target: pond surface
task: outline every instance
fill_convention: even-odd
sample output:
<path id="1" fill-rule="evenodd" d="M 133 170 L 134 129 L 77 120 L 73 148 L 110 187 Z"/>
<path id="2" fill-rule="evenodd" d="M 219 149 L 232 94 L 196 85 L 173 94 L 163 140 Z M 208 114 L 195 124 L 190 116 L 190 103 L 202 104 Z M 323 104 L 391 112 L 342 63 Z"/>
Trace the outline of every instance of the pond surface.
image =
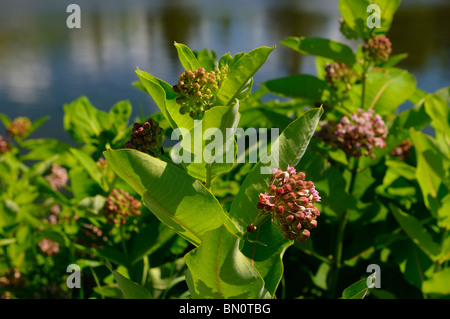
<path id="1" fill-rule="evenodd" d="M 298 73 L 315 74 L 314 58 L 300 55 L 278 43 L 288 36 L 309 36 L 324 37 L 349 43 L 339 32 L 337 1 L 323 0 L 247 0 L 243 1 L 223 0 L 196 1 L 192 0 L 160 1 L 76 0 L 0 0 L 0 113 L 6 113 L 9 117 L 26 116 L 33 120 L 45 115 L 52 116 L 32 137 L 52 137 L 68 142 L 70 137 L 63 129 L 63 105 L 83 95 L 88 97 L 95 107 L 107 110 L 118 101 L 129 99 L 133 106 L 133 118 L 139 114 L 140 107 L 146 115 L 158 111 L 151 98 L 131 85 L 137 78 L 135 72 L 136 66 L 173 85 L 183 70 L 177 58 L 174 41 L 184 43 L 194 50 L 206 48 L 216 51 L 219 57 L 228 52 L 234 54 L 261 46 L 278 46 L 267 62 L 254 77 L 255 84 L 271 79 Z M 399 65 L 416 76 L 419 88 L 431 93 L 450 84 L 449 58 L 450 46 L 450 0 L 420 1 L 405 0 L 397 12 L 389 36 L 393 43 L 393 53 L 409 52 L 409 57 Z M 68 29 L 66 8 L 71 2 L 81 6 L 81 29 Z M 0 135 L 6 130 L 0 127 Z"/>

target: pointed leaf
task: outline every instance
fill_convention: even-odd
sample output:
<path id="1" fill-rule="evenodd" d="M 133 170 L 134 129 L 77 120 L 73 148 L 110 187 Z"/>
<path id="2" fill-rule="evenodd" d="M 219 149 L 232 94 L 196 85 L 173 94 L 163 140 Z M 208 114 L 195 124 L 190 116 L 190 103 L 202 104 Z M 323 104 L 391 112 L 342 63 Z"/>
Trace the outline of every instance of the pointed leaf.
<path id="1" fill-rule="evenodd" d="M 186 279 L 192 298 L 237 299 L 254 299 L 264 297 L 264 281 L 248 259 L 239 250 L 239 238 L 235 235 L 229 232 L 225 226 L 222 226 L 217 229 L 209 231 L 205 234 L 203 243 L 198 247 L 188 253 L 184 258 L 189 269 L 189 272 Z"/>
<path id="2" fill-rule="evenodd" d="M 199 245 L 203 239 L 204 233 L 225 223 L 231 231 L 237 231 L 230 219 L 225 214 L 216 198 L 199 182 L 172 163 L 168 163 L 136 150 L 109 150 L 104 153 L 105 157 L 115 172 L 131 186 L 136 192 L 142 196 L 146 205 L 161 221 L 174 230 L 180 235 L 195 245 Z"/>
<path id="3" fill-rule="evenodd" d="M 226 78 L 221 85 L 216 96 L 216 105 L 228 105 L 233 102 L 238 95 L 248 82 L 265 62 L 274 48 L 275 47 L 261 47 L 251 51 L 247 54 L 244 55 L 231 66 Z"/>

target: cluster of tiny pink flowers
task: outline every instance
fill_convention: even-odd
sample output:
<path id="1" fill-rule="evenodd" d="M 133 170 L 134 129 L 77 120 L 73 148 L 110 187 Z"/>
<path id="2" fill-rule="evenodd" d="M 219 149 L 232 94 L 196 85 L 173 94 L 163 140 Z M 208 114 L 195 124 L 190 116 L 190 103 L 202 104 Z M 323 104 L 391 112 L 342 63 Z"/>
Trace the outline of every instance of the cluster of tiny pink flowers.
<path id="1" fill-rule="evenodd" d="M 11 144 L 2 136 L 0 136 L 0 154 L 2 154 L 7 153 L 11 151 Z"/>
<path id="2" fill-rule="evenodd" d="M 17 118 L 13 120 L 10 124 L 7 129 L 7 133 L 13 137 L 14 138 L 19 138 L 19 139 L 23 138 L 30 128 L 31 126 L 31 121 L 26 117 L 17 117 Z"/>
<path id="3" fill-rule="evenodd" d="M 333 122 L 320 122 L 321 129 L 316 136 L 325 142 L 333 146 L 343 149 L 347 156 L 352 157 L 370 156 L 374 159 L 373 149 L 386 147 L 385 140 L 388 134 L 388 130 L 382 118 L 371 109 L 367 112 L 361 109 L 356 113 L 352 113 L 350 118 L 343 116 L 338 124 L 334 126 Z"/>
<path id="4" fill-rule="evenodd" d="M 305 180 L 305 173 L 301 172 L 297 173 L 295 168 L 288 165 L 286 172 L 279 169 L 274 169 L 272 175 L 268 191 L 259 195 L 259 201 L 256 207 L 265 215 L 270 214 L 272 217 L 272 222 L 282 231 L 285 238 L 302 242 L 306 241 L 310 236 L 310 230 L 317 227 L 317 218 L 320 214 L 319 210 L 314 204 L 321 201 L 319 194 L 313 182 Z M 248 233 L 254 231 L 256 225 L 249 225 L 247 228 Z"/>
<path id="5" fill-rule="evenodd" d="M 38 242 L 38 246 L 39 246 L 43 254 L 47 256 L 53 256 L 59 253 L 59 244 L 56 242 L 47 238 L 45 238 Z"/>
<path id="6" fill-rule="evenodd" d="M 385 36 L 381 36 L 377 37 L 373 37 L 367 40 L 363 47 L 363 51 L 368 59 L 377 62 L 384 62 L 388 60 L 390 55 L 392 52 L 392 45 L 390 40 Z"/>
<path id="7" fill-rule="evenodd" d="M 205 111 L 211 108 L 214 104 L 215 98 L 214 94 L 218 89 L 223 81 L 226 77 L 228 70 L 227 66 L 220 69 L 216 67 L 214 71 L 207 72 L 202 66 L 198 69 L 193 71 L 187 70 L 180 75 L 178 83 L 173 86 L 173 90 L 179 95 L 176 101 L 180 106 L 179 113 L 184 114 L 189 113 L 190 116 L 195 119 L 201 119 L 203 116 Z"/>
<path id="8" fill-rule="evenodd" d="M 45 178 L 49 183 L 51 187 L 55 190 L 59 190 L 63 188 L 63 187 L 67 185 L 69 178 L 66 169 L 56 164 L 53 164 L 51 170 L 50 174 L 46 175 Z"/>
<path id="9" fill-rule="evenodd" d="M 137 123 L 134 124 L 132 133 L 129 141 L 125 145 L 126 148 L 135 149 L 153 156 L 157 156 L 164 153 L 162 146 L 162 142 L 164 134 L 164 129 L 158 125 L 160 124 L 155 120 L 151 119 L 143 124 Z"/>
<path id="10" fill-rule="evenodd" d="M 113 189 L 110 194 L 106 199 L 103 209 L 103 215 L 107 218 L 107 222 L 117 225 L 125 225 L 127 216 L 132 216 L 141 215 L 140 209 L 141 203 L 127 192 L 121 189 L 119 190 Z"/>

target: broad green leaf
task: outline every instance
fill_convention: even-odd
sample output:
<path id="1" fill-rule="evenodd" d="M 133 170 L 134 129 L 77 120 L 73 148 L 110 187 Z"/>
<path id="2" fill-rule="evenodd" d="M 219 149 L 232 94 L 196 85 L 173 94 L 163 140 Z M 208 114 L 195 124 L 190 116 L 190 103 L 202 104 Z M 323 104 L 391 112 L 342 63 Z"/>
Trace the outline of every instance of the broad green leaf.
<path id="1" fill-rule="evenodd" d="M 264 288 L 264 282 L 257 270 L 251 264 L 248 258 L 243 255 L 239 249 L 239 237 L 231 233 L 224 225 L 218 228 L 205 233 L 205 238 L 201 245 L 188 253 L 184 258 L 189 269 L 186 279 L 192 298 L 237 299 L 258 299 L 263 297 L 265 293 Z"/>
<path id="2" fill-rule="evenodd" d="M 109 190 L 109 186 L 107 182 L 104 178 L 98 166 L 97 166 L 95 161 L 87 154 L 82 151 L 79 150 L 71 147 L 70 151 L 85 169 L 94 181 L 96 181 L 101 188 L 106 192 L 110 191 Z"/>
<path id="3" fill-rule="evenodd" d="M 359 38 L 369 38 L 371 31 L 367 26 L 367 18 L 369 17 L 369 13 L 367 13 L 367 8 L 370 3 L 366 0 L 339 0 L 338 8 L 344 20 L 350 29 L 351 29 L 356 33 Z"/>
<path id="4" fill-rule="evenodd" d="M 398 222 L 402 228 L 412 241 L 426 254 L 433 260 L 438 260 L 441 250 L 440 246 L 435 242 L 431 236 L 427 231 L 422 225 L 420 221 L 413 216 L 405 213 L 395 206 L 391 204 L 389 206 L 391 211 Z"/>
<path id="5" fill-rule="evenodd" d="M 340 42 L 322 38 L 298 37 L 289 37 L 281 41 L 281 45 L 282 44 L 299 52 L 303 54 L 313 55 L 331 59 L 338 62 L 342 62 L 346 64 L 351 67 L 356 61 L 355 56 L 351 48 L 344 44 Z"/>
<path id="6" fill-rule="evenodd" d="M 153 297 L 150 293 L 145 287 L 141 286 L 127 278 L 118 272 L 113 270 L 111 264 L 107 260 L 107 267 L 112 273 L 119 287 L 123 294 L 126 299 L 150 299 Z"/>
<path id="7" fill-rule="evenodd" d="M 99 113 L 106 113 L 95 108 L 86 97 L 81 97 L 69 104 L 64 104 L 64 129 L 69 132 L 69 133 L 76 142 L 83 143 L 89 141 L 91 138 L 98 137 L 102 131 L 102 126 L 99 121 Z"/>
<path id="8" fill-rule="evenodd" d="M 323 80 L 321 80 L 314 76 L 305 74 L 300 74 L 277 79 L 267 81 L 261 84 L 262 87 L 266 89 L 272 93 L 277 94 L 284 97 L 302 98 L 314 101 L 322 101 L 324 96 L 324 92 L 328 89 L 327 83 Z"/>
<path id="9" fill-rule="evenodd" d="M 450 268 L 446 268 L 441 271 L 435 273 L 427 279 L 422 283 L 422 292 L 426 294 L 433 294 L 450 295 Z"/>
<path id="10" fill-rule="evenodd" d="M 432 124 L 437 133 L 442 135 L 444 140 L 443 146 L 447 147 L 446 152 L 450 155 L 449 149 L 450 141 L 450 109 L 449 105 L 442 97 L 435 93 L 428 95 L 425 99 L 424 106 L 425 104 L 425 110 L 430 118 L 432 119 Z"/>
<path id="11" fill-rule="evenodd" d="M 181 115 L 179 112 L 179 106 L 176 102 L 177 95 L 169 84 L 157 78 L 146 72 L 137 69 L 136 73 L 147 91 L 152 97 L 163 115 L 174 129 L 179 127 L 188 129 L 189 130 L 194 126 L 194 120 L 187 114 Z"/>
<path id="12" fill-rule="evenodd" d="M 386 34 L 389 30 L 391 26 L 394 15 L 398 8 L 400 4 L 401 0 L 372 0 L 371 3 L 380 6 L 380 24 L 381 24 L 380 28 L 374 28 L 374 32 L 377 36 Z M 369 16 L 372 12 L 365 13 Z"/>
<path id="13" fill-rule="evenodd" d="M 416 153 L 417 161 L 416 177 L 422 192 L 425 204 L 436 217 L 437 211 L 441 206 L 440 202 L 443 196 L 449 192 L 450 188 L 450 177 L 449 173 L 450 169 L 450 160 L 442 151 L 436 143 L 431 137 L 420 132 L 418 132 L 411 128 L 410 133 Z"/>
<path id="14" fill-rule="evenodd" d="M 207 72 L 213 71 L 216 66 L 218 66 L 218 64 L 216 54 L 213 50 L 204 49 L 200 51 L 193 51 L 194 54 L 196 58 L 202 67 L 204 67 Z"/>
<path id="15" fill-rule="evenodd" d="M 226 78 L 221 85 L 216 95 L 216 104 L 225 106 L 233 103 L 235 99 L 248 82 L 266 61 L 272 51 L 273 51 L 274 47 L 261 47 L 251 51 L 239 58 L 236 62 L 231 65 Z"/>
<path id="16" fill-rule="evenodd" d="M 414 92 L 416 88 L 416 81 L 413 75 L 404 70 L 393 68 L 386 69 L 382 72 L 372 72 L 368 74 L 366 82 L 366 91 L 364 103 L 364 109 L 373 108 L 378 115 L 385 115 L 393 113 L 399 105 L 406 101 Z"/>
<path id="17" fill-rule="evenodd" d="M 185 45 L 180 43 L 174 42 L 175 47 L 176 47 L 179 59 L 181 63 L 185 70 L 189 70 L 193 71 L 200 68 L 201 66 L 200 62 L 197 59 L 192 51 Z"/>
<path id="18" fill-rule="evenodd" d="M 284 269 L 282 259 L 283 255 L 287 248 L 293 244 L 293 241 L 286 240 L 279 229 L 275 227 L 267 220 L 264 224 L 257 228 L 255 232 L 249 236 L 250 240 L 246 240 L 241 250 L 244 255 L 251 260 L 251 264 L 256 268 L 264 280 L 265 284 L 265 288 L 272 298 L 275 297 L 275 293 L 282 277 Z"/>
<path id="19" fill-rule="evenodd" d="M 120 150 L 109 150 L 104 153 L 106 159 L 115 172 L 131 186 L 137 193 L 141 195 L 146 206 L 165 224 L 187 240 L 197 246 L 202 242 L 205 232 L 225 224 L 231 231 L 236 232 L 236 228 L 223 210 L 216 198 L 198 181 L 173 164 L 168 163 L 136 150 L 124 149 Z"/>
<path id="20" fill-rule="evenodd" d="M 362 299 L 364 298 L 371 287 L 372 286 L 368 286 L 367 282 L 367 278 L 365 278 L 358 281 L 345 289 L 342 294 L 342 299 Z"/>
<path id="21" fill-rule="evenodd" d="M 180 144 L 180 150 L 176 146 L 172 150 L 172 158 L 178 157 L 177 153 L 182 150 L 184 155 L 189 153 L 191 160 L 187 163 L 180 162 L 187 170 L 190 175 L 206 182 L 207 170 L 210 169 L 211 179 L 232 169 L 235 161 L 235 145 L 234 134 L 228 133 L 232 130 L 236 129 L 240 118 L 239 109 L 239 100 L 232 106 L 216 106 L 205 112 L 203 119 L 197 122 L 187 135 L 184 136 Z"/>

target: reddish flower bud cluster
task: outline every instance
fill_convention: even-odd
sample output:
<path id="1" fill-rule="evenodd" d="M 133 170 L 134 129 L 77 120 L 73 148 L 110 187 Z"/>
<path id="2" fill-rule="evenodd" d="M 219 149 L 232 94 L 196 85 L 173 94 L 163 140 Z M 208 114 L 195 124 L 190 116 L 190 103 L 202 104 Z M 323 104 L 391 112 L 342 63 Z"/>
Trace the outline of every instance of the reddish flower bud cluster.
<path id="1" fill-rule="evenodd" d="M 110 194 L 107 198 L 103 208 L 103 215 L 107 218 L 107 222 L 117 225 L 124 224 L 126 223 L 126 216 L 132 216 L 141 215 L 141 212 L 139 210 L 141 203 L 136 199 L 128 193 L 121 189 L 119 190 L 113 189 Z"/>
<path id="2" fill-rule="evenodd" d="M 268 214 L 272 215 L 272 221 L 283 233 L 284 237 L 291 240 L 296 239 L 302 242 L 306 241 L 310 236 L 310 230 L 317 227 L 317 218 L 320 214 L 319 210 L 314 204 L 321 201 L 318 191 L 316 190 L 313 182 L 305 180 L 305 173 L 301 172 L 297 173 L 295 168 L 288 166 L 286 171 L 274 169 L 268 191 L 259 195 L 260 199 L 257 205 L 262 214 Z M 250 225 L 246 228 L 248 232 L 252 232 L 256 229 L 254 225 Z"/>
<path id="3" fill-rule="evenodd" d="M 56 190 L 60 190 L 62 188 L 67 185 L 69 179 L 68 177 L 67 170 L 64 168 L 56 164 L 53 164 L 51 170 L 50 174 L 46 175 L 45 178 L 49 183 L 52 188 Z"/>
<path id="4" fill-rule="evenodd" d="M 325 69 L 326 73 L 325 79 L 332 89 L 338 90 L 341 87 L 343 87 L 343 91 L 346 91 L 350 89 L 352 84 L 356 82 L 357 77 L 355 72 L 348 66 L 344 63 L 338 62 L 332 63 L 326 63 Z"/>
<path id="5" fill-rule="evenodd" d="M 383 36 L 373 37 L 367 40 L 363 48 L 363 51 L 368 59 L 377 62 L 384 62 L 388 60 L 390 55 L 392 52 L 392 46 L 391 42 L 387 37 Z"/>
<path id="6" fill-rule="evenodd" d="M 220 70 L 216 67 L 214 71 L 206 72 L 204 68 L 201 67 L 195 71 L 187 70 L 180 75 L 178 83 L 173 86 L 173 90 L 180 96 L 175 100 L 180 106 L 179 114 L 185 114 L 189 112 L 190 116 L 195 119 L 201 119 L 203 116 L 205 111 L 214 106 L 215 98 L 214 92 L 216 92 L 227 75 L 228 68 L 223 66 Z"/>
<path id="7" fill-rule="evenodd" d="M 19 139 L 23 138 L 30 128 L 31 126 L 31 121 L 26 117 L 17 117 L 17 118 L 13 120 L 10 124 L 7 129 L 7 133 L 13 137 L 14 138 L 19 138 Z"/>
<path id="8" fill-rule="evenodd" d="M 407 140 L 403 141 L 396 147 L 391 151 L 391 155 L 397 157 L 399 157 L 399 159 L 404 160 L 409 158 L 410 154 L 409 152 L 412 147 L 413 146 L 411 142 Z"/>
<path id="9" fill-rule="evenodd" d="M 132 133 L 129 141 L 125 145 L 126 148 L 135 149 L 153 156 L 157 156 L 163 154 L 162 142 L 164 134 L 164 129 L 160 127 L 158 122 L 152 119 L 149 120 L 149 121 L 142 124 L 138 123 L 134 124 Z"/>
<path id="10" fill-rule="evenodd" d="M 38 246 L 39 246 L 43 254 L 47 256 L 53 256 L 58 254 L 59 252 L 59 244 L 56 242 L 47 238 L 45 238 L 38 242 Z"/>
<path id="11" fill-rule="evenodd" d="M 9 142 L 2 136 L 0 136 L 0 154 L 7 153 L 11 151 L 11 146 Z"/>
<path id="12" fill-rule="evenodd" d="M 352 113 L 350 119 L 346 116 L 342 117 L 339 123 L 334 126 L 333 122 L 320 122 L 321 129 L 316 136 L 325 142 L 335 147 L 339 147 L 344 150 L 347 156 L 352 157 L 371 156 L 373 159 L 375 156 L 372 152 L 374 148 L 383 148 L 387 146 L 385 141 L 388 131 L 382 118 L 371 109 L 366 113 L 360 108 L 357 113 Z"/>

